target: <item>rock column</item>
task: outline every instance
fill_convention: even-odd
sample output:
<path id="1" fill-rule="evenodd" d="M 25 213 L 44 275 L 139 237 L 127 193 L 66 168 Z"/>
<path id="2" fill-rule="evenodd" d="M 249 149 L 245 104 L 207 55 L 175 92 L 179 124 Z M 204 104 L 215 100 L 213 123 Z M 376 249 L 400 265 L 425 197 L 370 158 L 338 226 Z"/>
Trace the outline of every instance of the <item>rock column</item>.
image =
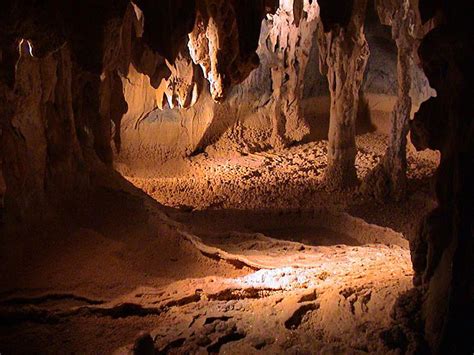
<path id="1" fill-rule="evenodd" d="M 307 0 L 280 0 L 280 6 L 269 22 L 271 27 L 267 44 L 269 55 L 272 59 L 271 68 L 273 96 L 272 105 L 272 145 L 277 148 L 292 142 L 299 141 L 309 133 L 309 127 L 304 119 L 300 102 L 302 97 L 304 78 L 313 36 L 317 26 L 317 20 L 319 16 L 319 8 L 316 2 L 311 3 Z"/>
<path id="2" fill-rule="evenodd" d="M 398 48 L 397 59 L 398 95 L 391 117 L 391 128 L 388 148 L 382 161 L 366 179 L 363 185 L 363 190 L 374 195 L 379 201 L 389 197 L 399 201 L 405 196 L 407 180 L 406 174 L 407 166 L 406 153 L 407 139 L 412 103 L 410 92 L 412 85 L 412 70 L 414 53 L 419 41 L 415 32 L 421 26 L 411 0 L 395 1 L 378 0 L 376 4 L 381 24 L 392 26 L 392 36 Z"/>
<path id="3" fill-rule="evenodd" d="M 359 92 L 369 55 L 369 50 L 364 31 L 364 24 L 367 0 L 354 0 L 352 4 L 352 11 L 346 25 L 332 21 L 328 21 L 324 18 L 323 3 L 320 4 L 322 21 L 318 27 L 318 40 L 320 52 L 320 69 L 322 73 L 327 75 L 331 97 L 328 157 L 328 165 L 325 178 L 327 186 L 331 190 L 349 187 L 355 185 L 357 181 L 355 165 L 356 150 L 355 137 L 355 123 L 357 115 L 359 99 Z"/>

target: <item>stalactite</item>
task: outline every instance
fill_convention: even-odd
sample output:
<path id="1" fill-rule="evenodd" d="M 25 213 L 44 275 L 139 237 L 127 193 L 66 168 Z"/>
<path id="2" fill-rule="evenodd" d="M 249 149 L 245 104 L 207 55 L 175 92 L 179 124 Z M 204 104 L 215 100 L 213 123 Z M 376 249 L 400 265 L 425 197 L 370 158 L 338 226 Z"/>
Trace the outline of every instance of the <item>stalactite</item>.
<path id="1" fill-rule="evenodd" d="M 272 58 L 271 69 L 273 94 L 272 109 L 272 135 L 271 142 L 274 147 L 280 147 L 295 141 L 299 141 L 309 133 L 309 126 L 304 120 L 300 102 L 302 98 L 304 76 L 309 57 L 309 51 L 319 15 L 319 8 L 316 2 L 311 3 L 303 0 L 295 0 L 293 1 L 281 1 L 280 6 L 271 18 L 269 25 L 271 29 L 267 43 L 268 50 Z"/>
<path id="2" fill-rule="evenodd" d="M 141 36 L 152 52 L 158 53 L 169 61 L 174 62 L 187 38 L 188 33 L 192 31 L 194 25 L 196 13 L 196 0 L 163 0 L 159 1 L 153 0 L 134 0 L 131 4 L 136 4 L 135 9 L 140 9 L 143 15 L 143 31 Z"/>
<path id="3" fill-rule="evenodd" d="M 322 21 L 318 27 L 318 40 L 320 52 L 320 69 L 322 73 L 327 75 L 331 97 L 329 137 L 328 158 L 328 165 L 326 173 L 326 183 L 329 189 L 344 188 L 355 184 L 357 180 L 356 170 L 354 165 L 356 153 L 355 136 L 355 124 L 358 108 L 360 89 L 369 54 L 369 50 L 364 31 L 364 24 L 367 0 L 354 0 L 351 15 L 346 27 L 339 23 L 325 23 L 325 7 L 330 5 L 320 3 Z"/>
<path id="4" fill-rule="evenodd" d="M 171 73 L 169 77 L 161 82 L 160 86 L 157 90 L 156 95 L 158 106 L 161 110 L 166 102 L 170 108 L 188 108 L 194 105 L 197 101 L 199 95 L 200 77 L 198 74 L 197 66 L 192 62 L 187 48 L 183 48 L 182 52 L 179 53 L 174 63 L 167 62 L 167 65 Z"/>
<path id="5" fill-rule="evenodd" d="M 197 11 L 194 29 L 189 35 L 189 50 L 193 61 L 201 67 L 205 77 L 209 81 L 211 96 L 216 101 L 222 101 L 226 96 L 230 87 L 241 82 L 248 76 L 250 72 L 258 66 L 259 60 L 255 52 L 258 42 L 258 35 L 260 27 L 260 22 L 265 12 L 264 2 L 259 0 L 248 4 L 244 1 L 206 0 L 198 0 L 197 5 Z M 251 42 L 246 38 L 255 39 Z"/>

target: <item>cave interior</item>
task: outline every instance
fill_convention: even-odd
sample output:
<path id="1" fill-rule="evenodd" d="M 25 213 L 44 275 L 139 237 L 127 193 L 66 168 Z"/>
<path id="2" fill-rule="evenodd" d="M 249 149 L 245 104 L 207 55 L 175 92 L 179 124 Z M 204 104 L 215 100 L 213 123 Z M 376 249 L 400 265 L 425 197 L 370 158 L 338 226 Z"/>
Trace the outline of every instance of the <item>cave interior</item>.
<path id="1" fill-rule="evenodd" d="M 176 0 L 10 0 L 0 5 L 0 353 L 169 354 L 282 354 L 474 354 L 474 21 L 474 2 L 457 0 Z"/>

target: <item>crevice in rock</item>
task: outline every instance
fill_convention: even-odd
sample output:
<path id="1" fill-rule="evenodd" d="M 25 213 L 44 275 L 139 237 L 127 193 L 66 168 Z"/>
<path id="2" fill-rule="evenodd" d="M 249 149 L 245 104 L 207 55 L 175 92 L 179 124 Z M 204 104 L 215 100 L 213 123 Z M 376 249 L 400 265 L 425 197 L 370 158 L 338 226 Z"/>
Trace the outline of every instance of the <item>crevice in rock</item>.
<path id="1" fill-rule="evenodd" d="M 156 352 L 160 355 L 165 355 L 170 353 L 173 349 L 178 349 L 185 343 L 186 339 L 184 338 L 179 338 L 169 343 L 164 347 Z"/>
<path id="2" fill-rule="evenodd" d="M 249 288 L 235 289 L 227 289 L 223 291 L 213 294 L 207 295 L 207 299 L 211 300 L 226 301 L 248 299 L 258 299 L 268 297 L 274 294 L 283 292 L 281 290 L 270 288 L 263 288 L 247 287 Z"/>
<path id="3" fill-rule="evenodd" d="M 290 330 L 294 330 L 298 328 L 301 324 L 306 314 L 319 308 L 319 304 L 315 303 L 307 303 L 309 304 L 304 304 L 300 306 L 299 307 L 284 323 L 286 328 Z"/>
<path id="4" fill-rule="evenodd" d="M 93 305 L 98 305 L 106 302 L 102 300 L 93 299 L 86 297 L 70 293 L 52 293 L 33 297 L 14 297 L 0 300 L 0 304 L 7 305 L 35 305 L 49 302 L 50 301 L 65 301 L 72 300 L 81 302 Z"/>
<path id="5" fill-rule="evenodd" d="M 221 337 L 213 344 L 207 347 L 207 351 L 211 354 L 218 354 L 222 346 L 228 343 L 237 341 L 245 338 L 246 336 L 245 332 L 235 329 L 233 329 L 232 332 Z"/>
<path id="6" fill-rule="evenodd" d="M 216 321 L 226 321 L 232 319 L 232 317 L 226 316 L 222 316 L 218 317 L 207 317 L 204 323 L 204 325 L 212 323 Z"/>

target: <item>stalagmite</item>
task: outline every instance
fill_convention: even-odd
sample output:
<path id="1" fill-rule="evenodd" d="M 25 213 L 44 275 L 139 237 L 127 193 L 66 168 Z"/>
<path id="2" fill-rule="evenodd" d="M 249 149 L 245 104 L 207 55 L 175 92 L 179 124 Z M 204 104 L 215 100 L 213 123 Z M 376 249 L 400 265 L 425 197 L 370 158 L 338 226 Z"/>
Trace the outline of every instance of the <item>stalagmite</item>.
<path id="1" fill-rule="evenodd" d="M 356 170 L 354 165 L 356 153 L 355 136 L 355 124 L 358 108 L 360 89 L 369 54 L 369 50 L 364 31 L 364 24 L 367 0 L 353 0 L 352 7 L 345 10 L 351 11 L 351 15 L 344 18 L 345 11 L 341 11 L 341 18 L 337 18 L 331 11 L 326 11 L 327 8 L 336 12 L 339 10 L 331 8 L 332 5 L 324 1 L 320 3 L 322 21 L 318 27 L 318 40 L 320 52 L 320 71 L 327 75 L 331 97 L 329 137 L 328 158 L 328 165 L 326 173 L 326 183 L 328 188 L 335 189 L 347 187 L 355 184 L 357 180 Z"/>
<path id="2" fill-rule="evenodd" d="M 274 15 L 269 19 L 270 32 L 267 44 L 267 48 L 272 58 L 271 68 L 273 96 L 272 107 L 272 135 L 271 142 L 274 147 L 280 147 L 295 141 L 299 141 L 309 133 L 309 125 L 304 121 L 301 105 L 304 77 L 310 51 L 313 34 L 315 32 L 319 15 L 319 7 L 315 1 L 311 3 L 307 0 L 280 0 L 280 6 Z"/>
<path id="3" fill-rule="evenodd" d="M 391 127 L 388 147 L 382 162 L 371 173 L 364 182 L 362 190 L 368 193 L 374 194 L 377 199 L 383 199 L 388 196 L 400 201 L 405 195 L 407 179 L 406 175 L 407 165 L 406 156 L 407 136 L 409 129 L 409 121 L 412 108 L 412 100 L 410 93 L 413 79 L 412 74 L 413 58 L 418 42 L 418 31 L 420 31 L 420 21 L 418 17 L 414 1 L 410 0 L 399 1 L 379 0 L 376 5 L 381 23 L 392 27 L 392 36 L 398 48 L 397 59 L 398 95 L 391 117 Z"/>

